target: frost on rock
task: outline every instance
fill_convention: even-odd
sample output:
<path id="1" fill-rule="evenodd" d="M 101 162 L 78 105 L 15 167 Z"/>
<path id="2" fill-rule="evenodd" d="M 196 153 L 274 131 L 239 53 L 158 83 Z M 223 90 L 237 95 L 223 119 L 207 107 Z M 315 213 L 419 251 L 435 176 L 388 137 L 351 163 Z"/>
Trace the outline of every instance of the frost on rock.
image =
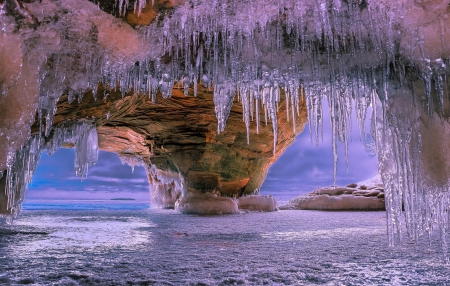
<path id="1" fill-rule="evenodd" d="M 186 193 L 186 189 L 184 179 L 180 173 L 168 170 L 162 170 L 153 164 L 148 165 L 140 158 L 136 156 L 125 154 L 121 154 L 119 157 L 124 165 L 125 163 L 132 167 L 133 171 L 135 166 L 142 166 L 146 169 L 149 183 L 150 192 L 152 207 L 167 209 L 173 209 L 175 206 L 175 202 L 180 198 L 182 194 Z"/>

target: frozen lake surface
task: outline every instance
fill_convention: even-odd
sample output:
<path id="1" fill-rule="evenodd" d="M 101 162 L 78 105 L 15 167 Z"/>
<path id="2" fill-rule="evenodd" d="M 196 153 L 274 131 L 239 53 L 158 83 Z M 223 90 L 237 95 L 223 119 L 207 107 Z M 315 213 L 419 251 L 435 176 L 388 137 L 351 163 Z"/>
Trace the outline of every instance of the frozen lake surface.
<path id="1" fill-rule="evenodd" d="M 182 215 L 170 210 L 158 210 L 142 207 L 130 208 L 131 203 L 127 203 L 127 208 L 73 208 L 53 210 L 44 207 L 25 205 L 25 209 L 11 225 L 0 224 L 0 284 L 10 285 L 21 284 L 52 285 L 265 285 L 310 285 L 314 284 L 331 285 L 450 285 L 450 267 L 442 263 L 441 254 L 438 246 L 406 244 L 397 248 L 387 248 L 385 225 L 385 212 L 332 212 L 310 211 L 282 211 L 271 213 L 243 213 L 225 216 L 202 216 Z"/>

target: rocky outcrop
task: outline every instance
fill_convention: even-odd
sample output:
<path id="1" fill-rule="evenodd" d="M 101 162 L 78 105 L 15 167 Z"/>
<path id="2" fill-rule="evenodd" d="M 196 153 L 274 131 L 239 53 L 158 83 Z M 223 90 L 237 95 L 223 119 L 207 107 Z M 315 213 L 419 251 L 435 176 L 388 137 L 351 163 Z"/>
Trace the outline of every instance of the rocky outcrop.
<path id="1" fill-rule="evenodd" d="M 242 120 L 242 105 L 235 99 L 225 131 L 218 135 L 212 91 L 200 86 L 196 97 L 189 90 L 189 96 L 185 96 L 182 90 L 174 88 L 172 98 L 165 99 L 158 98 L 154 105 L 147 95 L 137 94 L 128 94 L 123 98 L 120 92 L 99 87 L 96 101 L 92 93 L 86 93 L 81 101 L 70 104 L 66 95 L 62 96 L 58 104 L 54 122 L 55 126 L 66 121 L 88 118 L 95 120 L 99 139 L 99 149 L 116 153 L 123 157 L 138 157 L 148 166 L 153 166 L 153 171 L 149 171 L 149 180 L 161 194 L 155 201 L 161 200 L 158 204 L 164 207 L 173 207 L 181 192 L 181 186 L 175 187 L 179 173 L 182 179 L 178 184 L 184 184 L 185 191 L 205 193 L 214 191 L 224 196 L 238 197 L 252 192 L 260 187 L 270 166 L 295 138 L 292 120 L 287 122 L 284 101 L 280 102 L 278 121 L 278 138 L 277 151 L 273 155 L 273 137 L 271 125 L 266 126 L 262 120 L 260 131 L 257 135 L 253 121 L 250 136 L 250 144 L 248 144 L 245 126 Z M 306 107 L 302 101 L 300 116 L 296 118 L 296 130 L 301 131 L 306 123 Z M 36 133 L 39 129 L 39 123 L 37 120 L 31 129 Z M 155 168 L 167 173 L 156 173 Z M 174 177 L 167 181 L 168 176 Z M 107 96 L 103 97 L 104 92 Z"/>
<path id="2" fill-rule="evenodd" d="M 327 187 L 317 189 L 305 196 L 300 196 L 289 201 L 287 205 L 280 206 L 280 209 L 287 210 L 297 209 L 306 210 L 331 210 L 335 211 L 354 210 L 385 210 L 384 192 L 384 188 L 380 181 L 376 182 L 370 182 L 373 184 L 350 184 L 345 187 Z"/>

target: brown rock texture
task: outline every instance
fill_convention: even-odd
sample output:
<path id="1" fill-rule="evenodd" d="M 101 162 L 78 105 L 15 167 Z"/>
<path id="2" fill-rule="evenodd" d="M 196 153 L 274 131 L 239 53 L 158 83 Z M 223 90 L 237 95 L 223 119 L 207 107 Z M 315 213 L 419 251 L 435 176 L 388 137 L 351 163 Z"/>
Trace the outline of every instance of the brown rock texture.
<path id="1" fill-rule="evenodd" d="M 247 144 L 246 133 L 241 106 L 236 97 L 227 122 L 225 132 L 217 135 L 217 122 L 214 111 L 213 91 L 200 87 L 196 98 L 189 89 L 189 96 L 184 96 L 182 89 L 174 89 L 172 98 L 163 99 L 158 95 L 158 101 L 153 105 L 146 95 L 128 94 L 122 99 L 121 93 L 99 87 L 96 102 L 91 92 L 86 94 L 81 102 L 69 104 L 65 95 L 59 101 L 54 123 L 56 125 L 67 120 L 95 119 L 99 137 L 99 146 L 101 150 L 117 153 L 122 156 L 136 156 L 149 166 L 154 165 L 158 169 L 181 174 L 188 192 L 218 192 L 222 195 L 236 197 L 251 193 L 261 186 L 269 167 L 294 140 L 293 123 L 287 121 L 284 100 L 280 101 L 278 113 L 278 141 L 276 153 L 273 154 L 273 137 L 271 123 L 265 126 L 263 113 L 260 134 L 256 134 L 255 122 L 252 122 L 250 138 L 250 144 Z M 296 121 L 296 131 L 303 130 L 307 117 L 305 104 L 302 98 L 300 115 Z M 34 131 L 38 131 L 38 121 L 33 126 Z M 102 100 L 100 94 L 107 94 Z"/>
<path id="2" fill-rule="evenodd" d="M 184 0 L 149 0 L 145 6 L 141 11 L 130 10 L 126 15 L 125 19 L 127 23 L 133 26 L 145 26 L 149 25 L 157 18 L 158 14 L 164 15 L 164 13 L 169 11 L 184 3 Z"/>

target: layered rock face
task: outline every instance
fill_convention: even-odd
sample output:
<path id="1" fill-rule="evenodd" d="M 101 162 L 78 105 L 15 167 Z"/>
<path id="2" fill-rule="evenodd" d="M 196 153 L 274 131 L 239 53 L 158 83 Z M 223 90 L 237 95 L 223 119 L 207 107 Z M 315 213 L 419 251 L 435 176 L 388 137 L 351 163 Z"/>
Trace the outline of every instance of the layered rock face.
<path id="1" fill-rule="evenodd" d="M 155 191 L 162 184 L 167 185 L 160 194 L 155 194 L 154 201 L 164 207 L 173 207 L 176 199 L 181 193 L 181 188 L 176 186 L 180 174 L 187 192 L 217 192 L 224 196 L 238 197 L 252 192 L 260 187 L 270 166 L 295 138 L 294 128 L 292 120 L 288 121 L 285 102 L 281 101 L 279 106 L 277 151 L 273 155 L 273 137 L 271 125 L 266 126 L 262 119 L 260 132 L 256 135 L 255 122 L 251 125 L 250 144 L 247 144 L 247 137 L 241 105 L 236 99 L 232 107 L 225 132 L 217 134 L 217 125 L 214 112 L 213 91 L 200 86 L 196 98 L 192 94 L 185 96 L 182 90 L 174 88 L 172 98 L 166 99 L 158 98 L 155 104 L 144 94 L 128 94 L 122 99 L 121 93 L 110 90 L 105 91 L 106 97 L 102 99 L 104 90 L 101 86 L 98 91 L 97 101 L 91 93 L 84 94 L 82 102 L 69 104 L 66 96 L 62 96 L 57 106 L 54 124 L 88 118 L 96 122 L 100 149 L 118 154 L 122 157 L 138 158 L 148 166 L 149 180 Z M 298 132 L 304 128 L 307 116 L 305 104 L 302 100 L 300 116 L 296 116 L 295 126 Z M 39 122 L 34 123 L 32 132 L 39 131 Z M 173 173 L 173 178 L 167 179 Z"/>

